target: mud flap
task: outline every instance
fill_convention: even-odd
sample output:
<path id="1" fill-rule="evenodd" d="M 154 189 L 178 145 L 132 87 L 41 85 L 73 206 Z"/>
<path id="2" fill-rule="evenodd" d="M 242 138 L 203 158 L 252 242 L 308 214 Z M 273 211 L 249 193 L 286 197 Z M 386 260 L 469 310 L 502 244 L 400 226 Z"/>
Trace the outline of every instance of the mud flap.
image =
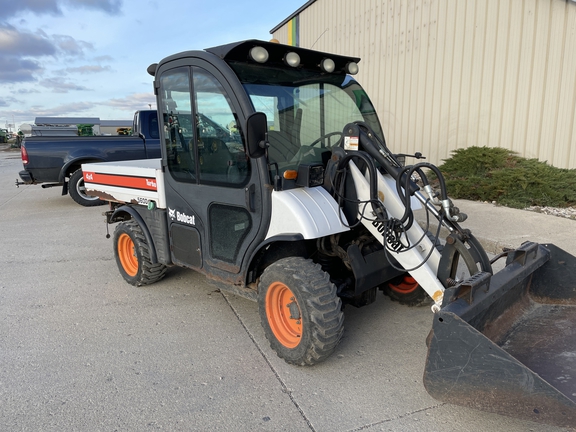
<path id="1" fill-rule="evenodd" d="M 527 243 L 508 255 L 506 267 L 492 277 L 486 273 L 479 273 L 456 287 L 446 290 L 443 308 L 434 317 L 433 327 L 427 340 L 428 353 L 424 375 L 424 385 L 432 396 L 441 401 L 528 420 L 564 427 L 574 427 L 576 423 L 576 258 L 555 246 Z"/>

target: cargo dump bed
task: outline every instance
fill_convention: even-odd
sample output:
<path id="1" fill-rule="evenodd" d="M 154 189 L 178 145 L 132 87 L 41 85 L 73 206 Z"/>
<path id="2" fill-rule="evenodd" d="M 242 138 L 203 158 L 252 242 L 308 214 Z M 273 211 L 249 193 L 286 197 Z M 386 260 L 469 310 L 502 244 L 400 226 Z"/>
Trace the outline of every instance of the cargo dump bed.
<path id="1" fill-rule="evenodd" d="M 161 159 L 145 159 L 129 161 L 96 163 L 83 164 L 82 167 L 86 192 L 93 196 L 97 196 L 102 200 L 143 205 L 149 205 L 152 201 L 157 208 L 166 208 L 165 190 L 163 182 Z"/>
<path id="2" fill-rule="evenodd" d="M 492 276 L 480 272 L 458 286 L 445 291 L 445 306 L 435 315 L 433 327 L 428 339 L 428 355 L 424 378 L 427 391 L 438 400 L 529 420 L 565 427 L 576 427 L 576 258 L 555 246 L 527 243 L 508 255 L 506 268 Z"/>

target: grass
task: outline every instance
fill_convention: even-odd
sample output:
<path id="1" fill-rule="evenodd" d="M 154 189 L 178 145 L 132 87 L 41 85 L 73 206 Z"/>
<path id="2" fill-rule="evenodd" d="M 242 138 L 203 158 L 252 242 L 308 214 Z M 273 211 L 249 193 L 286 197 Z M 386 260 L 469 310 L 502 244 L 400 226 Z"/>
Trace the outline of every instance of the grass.
<path id="1" fill-rule="evenodd" d="M 458 149 L 452 152 L 452 156 L 443 163 L 439 168 L 445 177 L 449 196 L 455 198 L 484 201 L 494 201 L 499 204 L 515 208 L 525 208 L 531 206 L 567 207 L 576 205 L 576 170 L 560 169 L 535 159 L 528 159 L 518 156 L 515 152 L 502 148 L 480 147 L 470 147 L 465 149 Z"/>

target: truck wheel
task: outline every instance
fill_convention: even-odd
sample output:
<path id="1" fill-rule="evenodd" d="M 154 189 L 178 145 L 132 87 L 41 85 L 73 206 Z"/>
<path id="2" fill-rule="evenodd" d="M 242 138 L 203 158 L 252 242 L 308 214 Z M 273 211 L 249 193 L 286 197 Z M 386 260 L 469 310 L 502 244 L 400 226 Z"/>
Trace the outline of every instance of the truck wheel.
<path id="1" fill-rule="evenodd" d="M 163 278 L 166 270 L 166 266 L 162 264 L 153 264 L 150 259 L 150 250 L 140 226 L 137 222 L 130 220 L 119 224 L 116 228 L 114 234 L 114 253 L 117 265 L 123 278 L 129 283 L 136 286 L 148 285 L 157 282 Z"/>
<path id="2" fill-rule="evenodd" d="M 272 349 L 288 363 L 301 366 L 312 365 L 325 360 L 333 352 L 340 341 L 344 330 L 343 323 L 344 319 L 341 300 L 336 294 L 336 287 L 329 279 L 329 275 L 322 270 L 320 266 L 307 259 L 296 257 L 282 259 L 272 264 L 263 272 L 258 285 L 258 295 L 259 311 L 263 328 Z"/>
<path id="3" fill-rule="evenodd" d="M 72 173 L 69 180 L 69 193 L 72 199 L 77 203 L 83 206 L 97 206 L 102 205 L 106 203 L 106 201 L 101 200 L 97 197 L 91 196 L 86 194 L 86 190 L 84 184 L 83 173 L 81 169 L 79 169 Z"/>

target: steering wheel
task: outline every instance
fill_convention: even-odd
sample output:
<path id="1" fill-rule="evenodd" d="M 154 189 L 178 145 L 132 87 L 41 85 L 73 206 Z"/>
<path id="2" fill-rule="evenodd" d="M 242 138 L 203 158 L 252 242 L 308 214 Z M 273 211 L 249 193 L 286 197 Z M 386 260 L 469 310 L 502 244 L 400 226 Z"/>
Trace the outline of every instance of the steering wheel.
<path id="1" fill-rule="evenodd" d="M 313 146 L 318 143 L 325 139 L 328 139 L 333 136 L 339 136 L 339 139 L 341 139 L 343 135 L 343 133 L 339 131 L 335 131 L 323 135 L 321 136 L 317 139 L 312 142 L 309 146 Z M 321 146 L 324 147 L 324 145 Z"/>

